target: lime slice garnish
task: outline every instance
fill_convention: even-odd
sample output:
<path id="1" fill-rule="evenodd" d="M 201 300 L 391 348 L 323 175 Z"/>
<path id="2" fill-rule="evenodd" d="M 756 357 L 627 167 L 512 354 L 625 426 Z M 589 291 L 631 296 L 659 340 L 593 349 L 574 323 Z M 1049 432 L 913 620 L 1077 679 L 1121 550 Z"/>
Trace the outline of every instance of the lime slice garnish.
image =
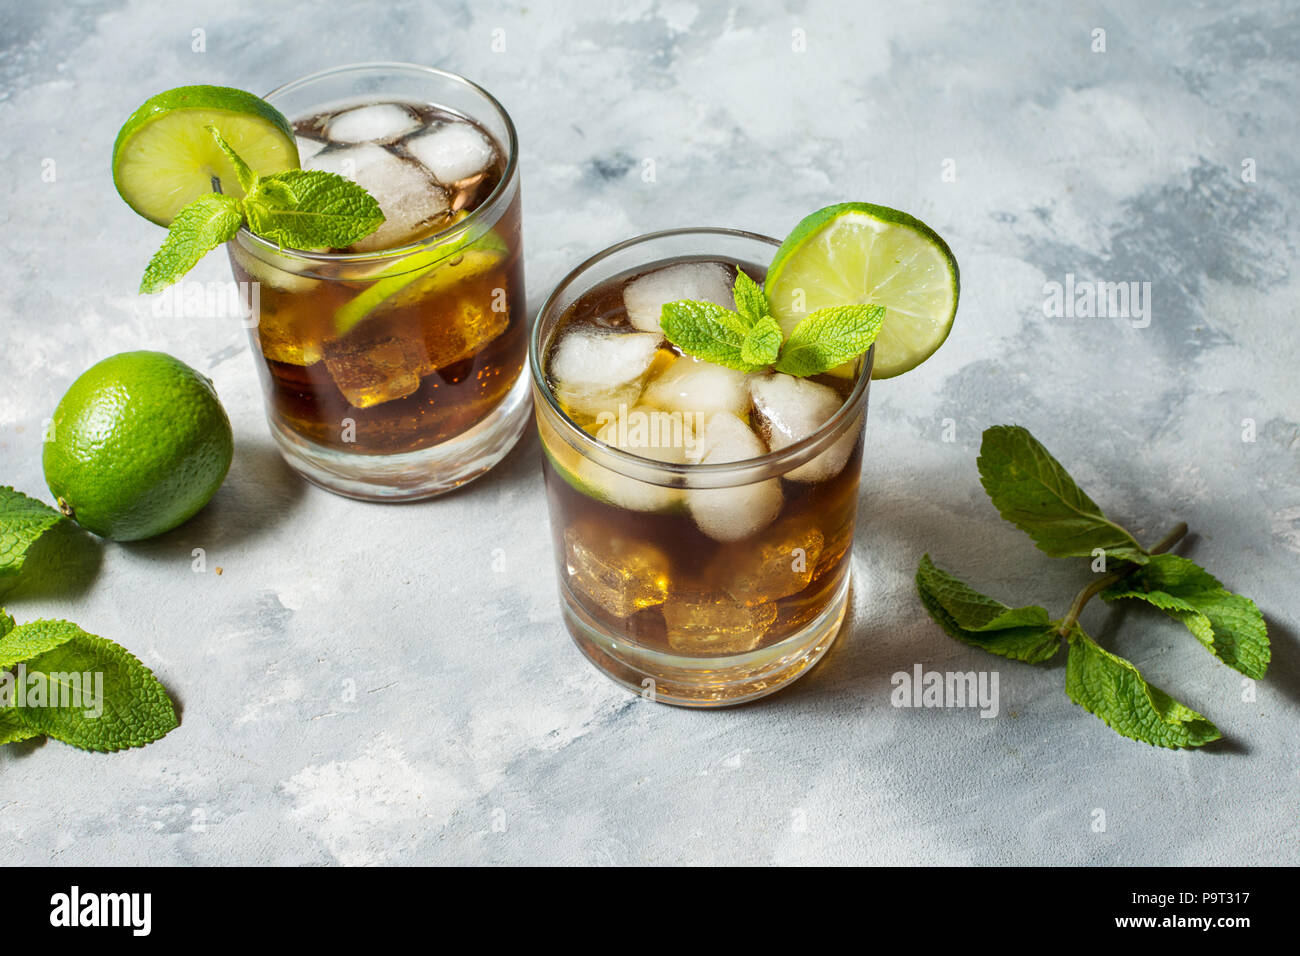
<path id="1" fill-rule="evenodd" d="M 866 203 L 846 203 L 829 206 L 803 219 L 783 242 L 769 268 L 764 288 L 786 336 L 807 315 L 824 307 L 853 304 L 876 304 L 886 308 L 883 326 L 876 340 L 872 378 L 881 379 L 896 376 L 921 364 L 941 346 L 951 330 L 958 302 L 959 280 L 957 263 L 945 241 L 924 223 L 898 210 Z M 832 374 L 853 375 L 852 362 L 832 370 Z"/>
<path id="2" fill-rule="evenodd" d="M 190 86 L 171 89 L 149 99 L 127 119 L 115 140 L 112 163 L 114 182 L 119 194 L 135 211 L 159 225 L 168 226 L 182 207 L 213 189 L 212 178 L 218 176 L 223 194 L 243 197 L 234 169 L 206 127 L 212 125 L 255 173 L 262 176 L 300 167 L 292 126 L 280 112 L 260 98 L 239 89 L 211 86 Z"/>
<path id="3" fill-rule="evenodd" d="M 507 256 L 507 248 L 503 240 L 493 231 L 473 235 L 468 233 L 457 241 L 446 242 L 423 249 L 403 258 L 370 277 L 368 286 L 336 311 L 334 319 L 336 333 L 342 335 L 371 315 L 405 307 L 450 288 L 456 284 L 483 274 L 500 263 Z"/>

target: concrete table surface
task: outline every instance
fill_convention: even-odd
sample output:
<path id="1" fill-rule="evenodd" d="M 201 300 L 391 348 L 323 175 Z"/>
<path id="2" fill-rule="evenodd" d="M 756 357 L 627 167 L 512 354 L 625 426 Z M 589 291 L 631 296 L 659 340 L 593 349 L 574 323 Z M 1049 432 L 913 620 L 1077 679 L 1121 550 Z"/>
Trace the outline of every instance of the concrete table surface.
<path id="1" fill-rule="evenodd" d="M 0 481 L 48 499 L 40 467 L 42 424 L 70 382 L 98 358 L 145 347 L 171 352 L 211 376 L 233 421 L 238 451 L 228 480 L 204 513 L 163 538 L 124 546 L 72 535 L 5 604 L 18 620 L 63 616 L 131 648 L 160 676 L 183 709 L 183 725 L 158 744 L 119 755 L 86 754 L 53 742 L 0 749 L 0 848 L 9 864 L 760 863 L 1297 863 L 1300 810 L 1300 350 L 1297 346 L 1300 14 L 1288 4 L 1013 5 L 989 2 L 523 4 L 414 2 L 272 5 L 229 0 L 218 3 L 4 4 L 0 52 L 4 254 L 0 258 Z M 435 64 L 481 81 L 507 105 L 520 130 L 530 308 L 579 260 L 615 241 L 657 228 L 710 223 L 782 235 L 808 210 L 852 197 L 904 208 L 933 224 L 951 243 L 963 269 L 961 310 L 952 338 L 921 371 L 873 385 L 850 624 L 822 666 L 784 693 L 743 709 L 701 713 L 658 706 L 625 693 L 586 664 L 561 627 L 536 438 L 530 434 L 490 476 L 444 499 L 400 507 L 353 503 L 304 484 L 277 458 L 244 330 L 228 318 L 168 320 L 134 289 L 163 233 L 128 210 L 111 187 L 109 149 L 122 119 L 150 94 L 175 85 L 216 82 L 261 92 L 318 68 L 376 58 Z M 1029 426 L 1109 512 L 1150 542 L 1181 518 L 1194 530 L 1185 551 L 1261 606 L 1271 626 L 1275 663 L 1254 691 L 1174 623 L 1141 611 L 1089 607 L 1084 624 L 1156 683 L 1218 723 L 1228 739 L 1201 752 L 1168 752 L 1120 738 L 1065 697 L 1063 665 L 1032 667 L 983 655 L 947 638 L 921 611 L 910 580 L 922 552 L 1002 599 L 1064 610 L 1087 568 L 1043 557 L 986 502 L 974 466 L 982 428 L 1007 421 Z M 999 673 L 999 714 L 891 706 L 892 675 L 914 668 Z M 1150 282 L 1147 317 L 1046 317 L 1048 283 Z M 228 281 L 225 256 L 211 255 L 191 278 Z"/>

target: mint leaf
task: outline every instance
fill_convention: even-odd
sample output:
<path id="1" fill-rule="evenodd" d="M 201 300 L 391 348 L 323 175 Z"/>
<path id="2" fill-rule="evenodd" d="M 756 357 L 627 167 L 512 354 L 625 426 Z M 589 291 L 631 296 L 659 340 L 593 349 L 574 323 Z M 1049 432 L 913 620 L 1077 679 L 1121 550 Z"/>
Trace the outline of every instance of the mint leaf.
<path id="1" fill-rule="evenodd" d="M 13 618 L 8 618 L 8 628 L 0 638 L 0 671 L 28 661 L 67 642 L 82 633 L 81 629 L 67 621 L 55 621 L 39 620 L 30 622 L 20 627 L 14 625 Z"/>
<path id="2" fill-rule="evenodd" d="M 9 615 L 5 609 L 0 608 L 0 638 L 2 638 L 16 627 L 14 619 Z"/>
<path id="3" fill-rule="evenodd" d="M 0 706 L 0 745 L 23 741 L 39 735 L 35 731 L 30 731 L 22 721 L 21 715 L 16 707 L 10 706 Z"/>
<path id="4" fill-rule="evenodd" d="M 743 362 L 759 367 L 770 365 L 775 362 L 779 354 L 783 339 L 783 334 L 779 324 L 768 315 L 756 320 L 747 332 L 741 347 L 741 358 Z"/>
<path id="5" fill-rule="evenodd" d="M 140 294 L 156 293 L 172 284 L 191 269 L 208 252 L 234 237 L 243 222 L 239 199 L 214 193 L 201 196 L 182 208 L 171 224 L 162 246 L 148 264 L 141 282 Z"/>
<path id="6" fill-rule="evenodd" d="M 0 577 L 17 573 L 22 567 L 26 559 L 28 549 L 38 538 L 53 526 L 65 520 L 65 516 L 50 506 L 16 491 L 11 487 L 0 487 Z"/>
<path id="7" fill-rule="evenodd" d="M 1144 565 L 1148 555 L 1129 532 L 1109 520 L 1100 509 L 1075 483 L 1063 466 L 1024 428 L 1017 426 L 995 426 L 985 430 L 977 463 L 983 487 L 1002 517 L 1028 534 L 1042 551 L 1053 557 L 1088 557 L 1099 547 L 1111 556 Z"/>
<path id="8" fill-rule="evenodd" d="M 929 615 L 953 638 L 1001 656 L 1032 663 L 1045 661 L 1055 656 L 1060 647 L 1060 640 L 1046 610 L 1037 606 L 1011 608 L 974 590 L 956 578 L 936 567 L 926 553 L 919 563 L 915 579 L 918 594 Z"/>
<path id="9" fill-rule="evenodd" d="M 243 202 L 250 228 L 255 234 L 284 246 L 302 249 L 329 248 L 344 248 L 372 233 L 384 222 L 384 216 L 376 200 L 361 187 L 339 175 L 319 170 L 290 170 L 261 178 Z"/>
<path id="10" fill-rule="evenodd" d="M 866 351 L 874 341 L 883 323 L 885 308 L 877 305 L 848 305 L 824 308 L 814 311 L 796 325 L 782 349 L 775 366 L 778 371 L 803 377 L 820 374 L 855 358 Z"/>
<path id="11" fill-rule="evenodd" d="M 45 675 L 51 694 L 58 688 L 62 701 L 44 700 L 45 707 L 30 703 L 5 716 L 8 725 L 16 718 L 27 735 L 43 734 L 82 749 L 106 752 L 141 746 L 156 740 L 178 726 L 174 707 L 165 690 L 149 669 L 121 646 L 64 622 L 39 622 L 18 626 L 6 638 L 12 638 L 28 628 L 44 632 L 56 625 L 73 629 L 67 640 L 25 662 L 28 678 L 35 674 Z M 102 674 L 102 698 L 96 702 L 87 698 L 98 676 Z M 84 682 L 80 701 L 71 693 L 74 679 Z M 99 716 L 89 716 L 86 711 L 103 708 Z M 92 675 L 89 685 L 84 684 L 85 674 Z M 69 706 L 48 706 L 53 703 L 65 704 Z"/>
<path id="12" fill-rule="evenodd" d="M 738 314 L 710 302 L 680 300 L 664 304 L 661 314 L 660 325 L 669 341 L 684 351 L 701 359 L 744 372 L 754 371 L 757 366 L 743 359 L 742 348 L 749 330 Z"/>
<path id="13" fill-rule="evenodd" d="M 241 187 L 246 194 L 252 191 L 258 181 L 258 177 L 229 145 L 214 126 L 209 125 L 205 128 L 212 136 L 218 146 L 232 164 Z"/>
<path id="14" fill-rule="evenodd" d="M 1070 633 L 1065 690 L 1072 700 L 1099 718 L 1122 736 L 1167 748 L 1196 747 L 1220 738 L 1222 734 L 1212 722 L 1145 681 L 1134 665 L 1098 646 L 1076 625 Z"/>
<path id="15" fill-rule="evenodd" d="M 746 320 L 746 325 L 751 327 L 758 321 L 771 315 L 770 305 L 762 288 L 742 269 L 738 269 L 733 289 L 733 295 L 738 313 Z"/>
<path id="16" fill-rule="evenodd" d="M 1250 599 L 1226 590 L 1217 579 L 1189 559 L 1173 554 L 1150 555 L 1148 563 L 1102 593 L 1101 597 L 1108 601 L 1129 598 L 1143 600 L 1180 620 L 1205 647 L 1234 669 L 1253 679 L 1263 678 L 1272 655 L 1265 623 L 1259 609 Z"/>

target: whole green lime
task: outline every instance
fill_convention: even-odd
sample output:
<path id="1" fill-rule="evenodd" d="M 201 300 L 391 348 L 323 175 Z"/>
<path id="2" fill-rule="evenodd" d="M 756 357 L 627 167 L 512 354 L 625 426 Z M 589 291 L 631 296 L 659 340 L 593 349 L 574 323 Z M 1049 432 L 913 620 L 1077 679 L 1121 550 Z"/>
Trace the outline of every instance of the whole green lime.
<path id="1" fill-rule="evenodd" d="M 80 525 L 101 536 L 121 541 L 137 540 L 161 534 L 185 522 L 207 504 L 225 478 L 234 452 L 231 427 L 210 380 L 172 356 L 152 351 L 133 351 L 112 356 L 91 367 L 74 382 L 55 410 L 42 457 L 45 478 L 61 509 Z"/>

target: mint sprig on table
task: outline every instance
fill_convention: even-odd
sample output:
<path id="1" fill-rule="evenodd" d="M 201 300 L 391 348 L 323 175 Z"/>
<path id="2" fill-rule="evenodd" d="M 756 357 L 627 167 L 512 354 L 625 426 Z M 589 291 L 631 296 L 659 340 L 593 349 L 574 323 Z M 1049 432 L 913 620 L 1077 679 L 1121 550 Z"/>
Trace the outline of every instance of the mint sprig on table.
<path id="1" fill-rule="evenodd" d="M 1271 657 L 1264 618 L 1252 600 L 1225 590 L 1219 581 L 1186 557 L 1166 553 L 1188 532 L 1182 522 L 1154 546 L 1145 549 L 1130 532 L 1108 518 L 1059 463 L 1024 427 L 998 425 L 985 431 L 978 463 L 982 486 L 1002 516 L 1028 534 L 1041 550 L 1053 557 L 1105 558 L 1099 564 L 1115 563 L 1076 595 L 1063 618 L 1052 619 L 1043 606 L 1010 607 L 978 592 L 934 564 L 927 553 L 922 557 L 915 578 L 920 600 L 932 618 L 953 638 L 997 655 L 1030 663 L 1051 661 L 1065 644 L 1068 649 L 1065 689 L 1069 697 L 1123 736 L 1166 748 L 1198 747 L 1222 736 L 1213 722 L 1147 682 L 1132 663 L 1102 648 L 1085 633 L 1078 620 L 1085 605 L 1096 595 L 1107 601 L 1140 599 L 1183 623 L 1203 646 L 1232 668 L 1253 679 L 1262 679 Z"/>
<path id="2" fill-rule="evenodd" d="M 875 305 L 846 305 L 815 310 L 796 325 L 787 339 L 773 316 L 764 290 L 742 270 L 738 270 L 732 293 L 737 307 L 734 312 L 709 301 L 680 300 L 664 304 L 659 322 L 667 339 L 683 351 L 704 360 L 746 373 L 772 366 L 776 371 L 802 377 L 818 375 L 859 356 L 871 347 L 883 323 L 885 308 Z"/>
<path id="3" fill-rule="evenodd" d="M 139 291 L 143 294 L 157 292 L 177 281 L 211 250 L 234 238 L 242 224 L 255 234 L 281 246 L 301 249 L 344 248 L 374 232 L 385 220 L 377 201 L 363 188 L 340 175 L 324 171 L 293 169 L 266 176 L 257 176 L 211 125 L 207 129 L 234 168 L 245 195 L 242 199 L 215 192 L 201 196 L 183 207 L 172 222 L 164 242 L 146 268 Z"/>
<path id="4" fill-rule="evenodd" d="M 162 685 L 145 665 L 118 644 L 88 633 L 69 621 L 36 620 L 20 625 L 0 607 L 0 745 L 45 735 L 82 749 L 106 752 L 142 746 L 164 736 L 178 725 L 175 708 Z M 28 549 L 45 532 L 66 519 L 59 512 L 6 486 L 0 489 L 0 578 L 19 575 Z M 73 674 L 80 680 L 89 673 L 93 680 L 77 700 L 66 685 Z M 102 695 L 94 704 L 99 716 L 88 716 L 88 693 L 96 690 L 94 678 L 102 676 Z M 20 695 L 19 676 L 26 682 Z M 53 693 L 61 694 L 61 700 L 52 700 Z"/>

